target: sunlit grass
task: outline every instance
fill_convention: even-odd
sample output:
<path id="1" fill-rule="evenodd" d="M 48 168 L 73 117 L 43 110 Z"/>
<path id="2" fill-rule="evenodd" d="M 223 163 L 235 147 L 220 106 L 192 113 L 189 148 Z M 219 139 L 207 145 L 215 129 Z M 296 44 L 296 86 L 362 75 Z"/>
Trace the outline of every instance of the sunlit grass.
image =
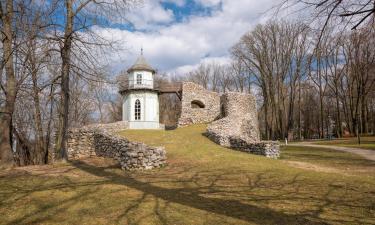
<path id="1" fill-rule="evenodd" d="M 256 224 L 321 224 L 325 223 L 336 224 L 373 224 L 375 220 L 375 181 L 374 174 L 360 172 L 346 173 L 347 168 L 354 170 L 374 168 L 372 163 L 354 155 L 342 152 L 332 152 L 325 150 L 289 147 L 283 149 L 282 160 L 273 160 L 220 147 L 202 135 L 205 130 L 205 125 L 197 125 L 171 131 L 133 130 L 122 132 L 122 135 L 132 140 L 141 141 L 151 145 L 166 147 L 169 165 L 163 168 L 149 171 L 127 172 L 121 171 L 112 161 L 94 158 L 68 164 L 27 168 L 0 172 L 0 224 L 29 224 L 33 223 L 54 224 L 58 223 L 69 224 Z M 310 169 L 297 168 L 289 163 L 291 161 L 305 162 L 316 165 L 335 168 L 337 171 L 318 172 Z"/>

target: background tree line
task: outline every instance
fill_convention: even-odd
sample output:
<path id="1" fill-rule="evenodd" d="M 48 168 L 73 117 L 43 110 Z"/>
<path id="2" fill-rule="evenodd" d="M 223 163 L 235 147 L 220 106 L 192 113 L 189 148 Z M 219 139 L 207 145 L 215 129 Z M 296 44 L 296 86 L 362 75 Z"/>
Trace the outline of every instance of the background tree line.
<path id="1" fill-rule="evenodd" d="M 251 92 L 257 95 L 259 110 L 259 117 L 263 139 L 282 139 L 286 137 L 290 139 L 340 137 L 344 135 L 373 134 L 375 129 L 375 34 L 373 26 L 366 26 L 357 31 L 338 32 L 331 28 L 326 28 L 323 33 L 315 31 L 302 22 L 271 21 L 263 25 L 259 25 L 251 31 L 245 34 L 231 50 L 232 56 L 232 61 L 230 65 L 220 65 L 216 63 L 201 64 L 198 68 L 186 75 L 186 79 L 200 84 L 214 91 L 223 92 L 230 91 Z"/>

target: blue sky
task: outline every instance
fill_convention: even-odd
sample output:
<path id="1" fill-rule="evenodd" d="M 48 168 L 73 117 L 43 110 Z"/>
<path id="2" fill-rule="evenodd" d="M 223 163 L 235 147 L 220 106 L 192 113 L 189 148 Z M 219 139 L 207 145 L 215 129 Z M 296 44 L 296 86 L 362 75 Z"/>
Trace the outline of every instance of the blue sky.
<path id="1" fill-rule="evenodd" d="M 180 1 L 184 3 L 183 5 L 176 4 L 176 3 L 171 1 L 167 2 L 161 2 L 161 4 L 164 8 L 172 10 L 175 18 L 174 22 L 182 22 L 190 16 L 208 16 L 212 15 L 212 12 L 215 11 L 220 10 L 222 6 L 222 3 L 220 2 L 217 4 L 209 6 L 208 5 L 204 5 L 199 2 L 191 0 L 188 0 L 184 1 Z"/>
<path id="2" fill-rule="evenodd" d="M 199 63 L 206 62 L 228 63 L 230 58 L 229 49 L 240 39 L 242 35 L 254 28 L 256 24 L 265 22 L 269 17 L 267 11 L 280 1 L 278 0 L 143 0 L 143 4 L 133 8 L 127 14 L 127 18 L 132 24 L 114 24 L 108 27 L 95 27 L 96 32 L 106 38 L 114 39 L 120 42 L 119 51 L 111 53 L 108 57 L 111 68 L 115 71 L 125 69 L 133 63 L 140 52 L 140 48 L 143 47 L 145 57 L 160 73 L 183 74 L 197 67 Z"/>

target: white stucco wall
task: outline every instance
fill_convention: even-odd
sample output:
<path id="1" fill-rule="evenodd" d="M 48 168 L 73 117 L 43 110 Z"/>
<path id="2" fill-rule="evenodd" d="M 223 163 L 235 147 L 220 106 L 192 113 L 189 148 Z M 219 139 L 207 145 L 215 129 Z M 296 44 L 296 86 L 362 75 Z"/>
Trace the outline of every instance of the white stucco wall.
<path id="1" fill-rule="evenodd" d="M 159 128 L 159 108 L 158 95 L 156 92 L 144 90 L 135 90 L 130 92 L 123 96 L 123 120 L 130 121 L 130 128 L 139 129 L 145 129 L 149 128 L 152 129 Z M 141 120 L 135 120 L 135 103 L 138 98 L 141 104 Z"/>
<path id="2" fill-rule="evenodd" d="M 122 116 L 123 121 L 129 121 L 129 129 L 158 129 L 162 127 L 159 123 L 159 103 L 158 96 L 157 92 L 151 90 L 154 88 L 153 81 L 154 76 L 152 72 L 146 71 L 133 71 L 128 74 L 129 78 L 129 87 L 130 89 L 127 93 L 123 95 Z M 138 98 L 141 104 L 141 120 L 135 120 L 135 103 Z M 142 84 L 137 84 L 137 77 L 138 73 L 142 75 Z"/>
<path id="3" fill-rule="evenodd" d="M 134 71 L 130 73 L 129 72 L 129 77 L 130 85 L 136 84 L 137 76 L 137 74 L 141 74 L 142 76 L 142 83 L 147 85 L 149 88 L 153 88 L 153 76 L 152 72 L 146 71 Z"/>

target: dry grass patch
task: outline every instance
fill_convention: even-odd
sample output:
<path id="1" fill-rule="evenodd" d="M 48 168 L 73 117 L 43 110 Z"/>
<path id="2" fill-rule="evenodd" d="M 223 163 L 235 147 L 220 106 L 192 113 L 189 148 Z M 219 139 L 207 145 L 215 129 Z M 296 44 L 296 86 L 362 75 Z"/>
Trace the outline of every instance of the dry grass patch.
<path id="1" fill-rule="evenodd" d="M 329 141 L 316 141 L 312 143 L 316 144 L 327 145 L 332 145 L 345 147 L 360 148 L 364 149 L 375 150 L 375 136 L 364 136 L 366 137 L 361 137 L 361 143 L 362 144 L 358 145 L 358 140 L 356 137 L 348 138 L 337 139 Z"/>
<path id="2" fill-rule="evenodd" d="M 358 155 L 351 153 L 323 148 L 316 147 L 294 146 L 288 145 L 290 146 L 283 146 L 282 149 L 283 155 L 282 153 L 281 159 L 287 161 L 291 165 L 301 168 L 313 170 L 321 172 L 339 173 L 348 175 L 352 175 L 367 176 L 371 178 L 375 177 L 375 162 L 366 159 Z"/>
<path id="3" fill-rule="evenodd" d="M 205 129 L 204 124 L 170 131 L 128 131 L 121 133 L 129 139 L 146 142 L 151 145 L 166 146 L 169 165 L 163 168 L 150 171 L 128 172 L 121 171 L 116 164 L 112 164 L 98 158 L 73 162 L 69 164 L 45 167 L 45 175 L 41 169 L 16 173 L 6 172 L 1 175 L 0 184 L 0 211 L 2 224 L 167 224 L 307 224 L 375 224 L 375 180 L 373 176 L 364 176 L 358 173 L 351 176 L 340 174 L 319 172 L 296 168 L 286 164 L 284 160 L 273 160 L 220 147 L 201 135 Z M 289 154 L 289 160 L 304 161 L 297 157 Z M 56 176 L 49 175 L 54 171 L 60 175 Z"/>

